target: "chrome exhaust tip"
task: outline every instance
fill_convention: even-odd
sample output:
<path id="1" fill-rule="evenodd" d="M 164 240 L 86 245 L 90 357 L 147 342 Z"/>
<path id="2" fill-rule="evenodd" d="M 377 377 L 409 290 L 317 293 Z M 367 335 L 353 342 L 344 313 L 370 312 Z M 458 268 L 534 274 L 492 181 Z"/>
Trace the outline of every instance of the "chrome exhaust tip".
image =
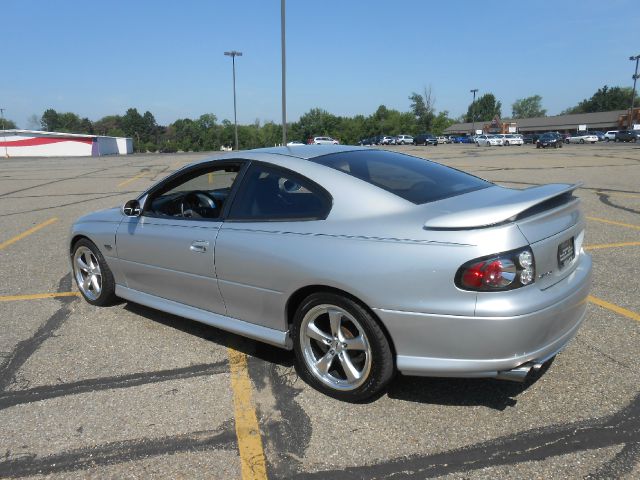
<path id="1" fill-rule="evenodd" d="M 520 366 L 510 370 L 501 371 L 497 372 L 496 379 L 517 382 L 524 383 L 532 370 L 539 370 L 542 366 L 542 364 L 537 364 L 527 363 Z"/>

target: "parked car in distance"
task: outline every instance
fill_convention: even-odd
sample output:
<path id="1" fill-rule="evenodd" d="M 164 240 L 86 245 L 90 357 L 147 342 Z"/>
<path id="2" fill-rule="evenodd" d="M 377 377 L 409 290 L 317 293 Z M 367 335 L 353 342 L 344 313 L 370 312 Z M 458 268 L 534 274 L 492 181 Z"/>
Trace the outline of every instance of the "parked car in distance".
<path id="1" fill-rule="evenodd" d="M 615 138 L 615 142 L 638 142 L 640 135 L 640 130 L 621 130 L 616 133 Z"/>
<path id="2" fill-rule="evenodd" d="M 413 142 L 414 145 L 426 145 L 424 146 L 430 145 L 437 146 L 438 142 L 436 138 L 433 134 L 429 133 L 424 133 L 418 135 L 414 137 Z"/>
<path id="3" fill-rule="evenodd" d="M 476 146 L 503 146 L 503 139 L 496 135 L 485 134 L 475 136 L 475 142 Z"/>
<path id="4" fill-rule="evenodd" d="M 545 148 L 549 147 L 556 148 L 562 148 L 563 144 L 563 140 L 562 136 L 556 133 L 549 132 L 541 135 L 536 141 L 536 148 Z"/>
<path id="5" fill-rule="evenodd" d="M 507 146 L 512 145 L 516 145 L 520 146 L 524 144 L 523 138 L 519 135 L 515 134 L 497 134 L 496 136 L 502 139 L 503 143 L 503 145 Z"/>
<path id="6" fill-rule="evenodd" d="M 587 132 L 589 133 L 596 136 L 598 139 L 598 141 L 605 141 L 605 133 L 601 131 L 591 131 Z"/>
<path id="7" fill-rule="evenodd" d="M 536 134 L 526 134 L 524 135 L 523 136 L 523 140 L 524 144 L 535 144 L 540 135 Z"/>
<path id="8" fill-rule="evenodd" d="M 583 249 L 585 218 L 574 192 L 578 184 L 539 185 L 522 190 L 499 186 L 466 173 L 424 159 L 383 150 L 354 147 L 322 145 L 315 147 L 281 147 L 223 154 L 183 167 L 118 208 L 89 213 L 72 224 L 66 255 L 81 295 L 93 306 L 106 306 L 120 298 L 293 351 L 300 377 L 318 390 L 344 401 L 361 402 L 383 392 L 396 371 L 409 375 L 495 378 L 522 381 L 549 362 L 577 334 L 587 309 L 592 266 L 591 257 Z"/>
<path id="9" fill-rule="evenodd" d="M 608 131 L 604 134 L 605 140 L 606 141 L 615 141 L 615 137 L 617 132 L 618 134 L 618 130 L 611 130 L 613 131 Z"/>
<path id="10" fill-rule="evenodd" d="M 566 143 L 581 143 L 579 144 L 589 143 L 593 144 L 598 142 L 598 137 L 587 132 L 581 131 L 583 132 L 577 132 L 572 134 L 567 138 L 565 140 Z"/>
<path id="11" fill-rule="evenodd" d="M 401 145 L 409 144 L 413 144 L 414 140 L 413 136 L 409 135 L 398 135 L 396 138 L 396 144 Z"/>
<path id="12" fill-rule="evenodd" d="M 391 145 L 396 143 L 395 138 L 396 137 L 390 136 L 382 136 L 382 138 L 380 142 L 383 145 Z"/>
<path id="13" fill-rule="evenodd" d="M 285 144 L 289 147 L 291 146 L 295 146 L 306 145 L 303 142 L 294 140 L 294 141 L 287 142 L 287 144 Z"/>
<path id="14" fill-rule="evenodd" d="M 310 144 L 319 145 L 338 145 L 339 143 L 338 141 L 330 137 L 327 137 L 320 136 L 316 137 L 312 137 Z"/>
<path id="15" fill-rule="evenodd" d="M 437 136 L 436 139 L 439 145 L 440 144 L 447 144 L 451 142 L 448 137 L 444 136 Z"/>
<path id="16" fill-rule="evenodd" d="M 454 142 L 455 143 L 465 144 L 469 144 L 474 143 L 474 137 L 472 136 L 457 136 L 459 137 L 455 137 Z"/>

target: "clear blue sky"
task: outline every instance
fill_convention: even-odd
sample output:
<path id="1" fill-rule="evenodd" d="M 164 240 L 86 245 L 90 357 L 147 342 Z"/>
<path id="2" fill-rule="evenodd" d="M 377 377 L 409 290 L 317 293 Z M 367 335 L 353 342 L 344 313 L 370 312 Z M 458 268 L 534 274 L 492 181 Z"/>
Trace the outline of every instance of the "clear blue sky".
<path id="1" fill-rule="evenodd" d="M 335 0 L 315 1 L 291 0 L 287 1 L 287 42 L 288 120 L 294 120 L 314 106 L 339 115 L 370 114 L 381 104 L 404 111 L 409 109 L 408 95 L 431 85 L 437 110 L 448 110 L 454 118 L 465 112 L 471 100 L 470 88 L 478 88 L 480 94 L 492 91 L 503 104 L 503 116 L 511 115 L 511 104 L 517 99 L 539 93 L 549 114 L 555 114 L 587 97 L 603 85 L 632 86 L 633 65 L 627 57 L 640 53 L 640 5 L 637 0 L 508 2 Z M 245 54 L 237 62 L 238 122 L 280 121 L 280 0 L 125 0 L 96 1 L 76 0 L 3 0 L 0 4 L 0 106 L 6 109 L 5 116 L 24 128 L 30 115 L 41 115 L 46 108 L 73 112 L 94 120 L 109 114 L 123 114 L 129 106 L 151 111 L 161 124 L 214 112 L 220 120 L 233 117 L 231 59 L 222 53 L 233 48 Z"/>

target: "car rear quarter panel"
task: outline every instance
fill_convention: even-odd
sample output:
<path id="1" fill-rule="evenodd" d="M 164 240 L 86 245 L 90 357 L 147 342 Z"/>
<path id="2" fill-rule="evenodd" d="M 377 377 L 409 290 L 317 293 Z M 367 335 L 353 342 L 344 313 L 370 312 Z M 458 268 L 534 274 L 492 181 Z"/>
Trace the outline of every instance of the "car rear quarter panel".
<path id="1" fill-rule="evenodd" d="M 474 232 L 428 232 L 416 227 L 416 235 L 406 237 L 414 240 L 358 235 L 355 231 L 351 234 L 319 233 L 321 223 L 325 229 L 331 225 L 322 221 L 292 223 L 269 223 L 246 225 L 227 223 L 221 229 L 216 245 L 216 271 L 230 316 L 281 330 L 287 330 L 286 304 L 291 295 L 301 288 L 312 285 L 322 285 L 342 290 L 358 298 L 371 308 L 453 315 L 474 315 L 477 293 L 458 289 L 454 284 L 455 273 L 461 265 L 474 258 L 522 246 L 524 239 L 515 226 L 506 226 L 491 232 L 485 230 Z M 461 235 L 466 236 L 468 243 L 460 242 Z M 459 242 L 451 242 L 456 237 Z"/>

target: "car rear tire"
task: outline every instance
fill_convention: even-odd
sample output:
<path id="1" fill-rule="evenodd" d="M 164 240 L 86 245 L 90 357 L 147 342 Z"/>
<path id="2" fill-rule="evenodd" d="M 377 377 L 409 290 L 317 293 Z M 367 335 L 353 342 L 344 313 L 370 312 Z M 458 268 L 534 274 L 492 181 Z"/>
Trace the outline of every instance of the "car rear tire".
<path id="1" fill-rule="evenodd" d="M 115 283 L 113 275 L 100 251 L 95 244 L 86 238 L 82 238 L 73 246 L 72 257 L 73 275 L 81 294 L 88 303 L 97 306 L 107 306 L 113 304 L 117 299 L 115 292 Z"/>
<path id="2" fill-rule="evenodd" d="M 378 322 L 366 308 L 359 303 L 347 297 L 327 292 L 320 292 L 308 296 L 300 305 L 295 314 L 292 331 L 296 364 L 299 375 L 314 388 L 334 398 L 349 402 L 361 402 L 381 393 L 391 380 L 395 372 L 393 355 L 388 341 Z"/>

